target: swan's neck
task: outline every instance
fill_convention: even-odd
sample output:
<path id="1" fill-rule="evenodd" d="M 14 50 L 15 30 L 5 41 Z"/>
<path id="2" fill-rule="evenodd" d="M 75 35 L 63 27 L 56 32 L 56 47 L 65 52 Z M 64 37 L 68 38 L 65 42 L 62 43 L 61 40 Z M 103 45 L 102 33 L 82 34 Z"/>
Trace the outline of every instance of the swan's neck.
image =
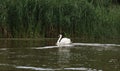
<path id="1" fill-rule="evenodd" d="M 57 41 L 57 43 L 60 43 L 60 41 L 62 37 L 61 35 Z"/>

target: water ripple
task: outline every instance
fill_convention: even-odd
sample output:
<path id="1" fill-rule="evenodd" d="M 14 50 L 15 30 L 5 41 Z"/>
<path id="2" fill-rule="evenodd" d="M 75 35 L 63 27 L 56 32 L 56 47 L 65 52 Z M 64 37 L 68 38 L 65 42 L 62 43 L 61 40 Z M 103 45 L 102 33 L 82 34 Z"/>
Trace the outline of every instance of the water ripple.
<path id="1" fill-rule="evenodd" d="M 81 67 L 73 68 L 75 67 L 71 68 L 73 67 L 68 68 L 70 67 L 66 68 L 54 68 L 56 69 L 52 68 L 44 68 L 40 67 L 26 66 L 20 66 L 7 64 L 0 64 L 0 66 L 9 66 L 19 69 L 26 69 L 40 71 L 49 71 L 62 70 L 72 70 L 76 71 L 74 70 L 81 71 L 102 71 L 104 70 L 100 70 L 89 68 Z"/>
<path id="2" fill-rule="evenodd" d="M 116 44 L 106 44 L 94 43 L 73 43 L 73 45 L 77 45 L 84 46 L 106 46 L 104 47 L 109 46 L 120 46 L 120 45 Z"/>
<path id="3" fill-rule="evenodd" d="M 118 46 L 119 48 L 120 45 L 118 44 L 106 44 L 94 43 L 73 43 L 70 45 L 58 46 L 50 46 L 38 47 L 33 47 L 30 49 L 46 49 L 53 48 L 66 47 L 70 47 L 83 46 L 89 46 L 102 47 L 114 47 Z"/>
<path id="4" fill-rule="evenodd" d="M 55 69 L 47 68 L 34 67 L 22 66 L 16 66 L 16 68 L 26 69 L 37 70 L 53 70 Z"/>

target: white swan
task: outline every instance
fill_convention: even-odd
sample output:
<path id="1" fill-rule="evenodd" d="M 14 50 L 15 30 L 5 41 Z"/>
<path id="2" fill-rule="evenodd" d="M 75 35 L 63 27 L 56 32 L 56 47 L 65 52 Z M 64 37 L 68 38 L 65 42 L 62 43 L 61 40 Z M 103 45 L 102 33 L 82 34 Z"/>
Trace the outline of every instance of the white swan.
<path id="1" fill-rule="evenodd" d="M 59 45 L 57 46 L 62 45 L 68 45 L 72 43 L 70 39 L 68 38 L 62 38 L 62 35 L 60 33 L 59 38 L 57 41 L 56 45 Z"/>

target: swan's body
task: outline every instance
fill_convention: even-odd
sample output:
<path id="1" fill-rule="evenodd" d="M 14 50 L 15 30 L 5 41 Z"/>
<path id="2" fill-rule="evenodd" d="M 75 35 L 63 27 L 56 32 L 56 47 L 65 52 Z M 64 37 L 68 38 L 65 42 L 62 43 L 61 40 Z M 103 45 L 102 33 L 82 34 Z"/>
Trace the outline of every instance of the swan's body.
<path id="1" fill-rule="evenodd" d="M 70 39 L 68 38 L 62 38 L 62 35 L 60 33 L 59 39 L 57 41 L 56 45 L 68 45 L 72 43 Z"/>

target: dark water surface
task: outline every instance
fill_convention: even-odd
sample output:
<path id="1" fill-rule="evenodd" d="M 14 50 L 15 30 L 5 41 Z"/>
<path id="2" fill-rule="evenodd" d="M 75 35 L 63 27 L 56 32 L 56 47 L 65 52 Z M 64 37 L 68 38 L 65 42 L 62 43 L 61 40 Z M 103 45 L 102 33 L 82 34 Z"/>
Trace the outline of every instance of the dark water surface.
<path id="1" fill-rule="evenodd" d="M 75 45 L 71 47 L 66 46 L 62 47 L 59 47 L 55 45 L 57 39 L 29 39 L 15 40 L 11 40 L 1 39 L 0 42 L 0 71 L 46 71 L 57 71 L 55 70 L 64 71 L 85 71 L 120 71 L 120 46 L 117 42 L 117 44 L 111 43 L 113 44 L 103 43 L 105 44 L 95 43 L 89 43 L 81 42 L 77 40 L 74 40 L 74 43 L 71 45 Z"/>

